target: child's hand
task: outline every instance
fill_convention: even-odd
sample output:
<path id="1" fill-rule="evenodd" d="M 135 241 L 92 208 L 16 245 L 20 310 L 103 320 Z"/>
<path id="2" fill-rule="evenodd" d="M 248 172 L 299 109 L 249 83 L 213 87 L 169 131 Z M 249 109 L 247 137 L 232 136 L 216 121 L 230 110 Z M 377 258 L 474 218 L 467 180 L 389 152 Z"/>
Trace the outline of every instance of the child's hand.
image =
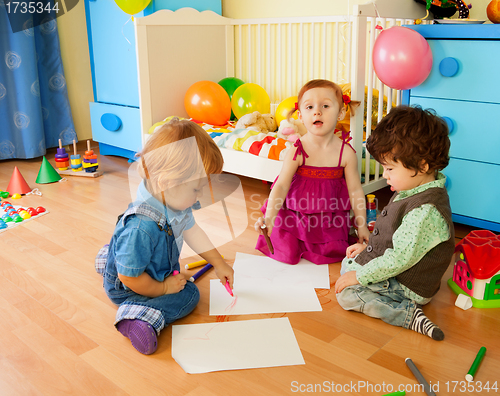
<path id="1" fill-rule="evenodd" d="M 368 243 L 370 235 L 370 233 L 366 225 L 364 225 L 359 227 L 358 227 L 357 231 L 358 237 L 358 241 L 360 244 L 367 243 Z"/>
<path id="2" fill-rule="evenodd" d="M 364 249 L 368 246 L 362 243 L 357 243 L 350 246 L 346 249 L 346 256 L 349 258 L 353 258 L 364 250 Z"/>
<path id="3" fill-rule="evenodd" d="M 254 227 L 256 231 L 263 235 L 263 228 L 267 228 L 268 235 L 270 235 L 272 231 L 273 227 L 273 226 L 272 222 L 268 221 L 270 222 L 266 223 L 264 218 L 262 217 L 260 217 L 255 224 Z"/>
<path id="4" fill-rule="evenodd" d="M 359 283 L 356 276 L 356 271 L 350 271 L 345 273 L 336 281 L 335 286 L 335 292 L 336 294 L 340 293 L 343 289 L 347 287 L 352 286 L 359 284 Z"/>
<path id="5" fill-rule="evenodd" d="M 185 286 L 187 281 L 184 275 L 180 273 L 177 273 L 179 274 L 168 276 L 163 282 L 163 289 L 164 293 L 162 294 L 174 294 L 179 292 L 184 289 Z"/>
<path id="6" fill-rule="evenodd" d="M 225 261 L 223 265 L 218 265 L 215 269 L 216 274 L 222 284 L 225 285 L 227 281 L 229 281 L 229 285 L 232 289 L 233 288 L 234 276 L 234 272 L 233 268 L 228 265 Z"/>

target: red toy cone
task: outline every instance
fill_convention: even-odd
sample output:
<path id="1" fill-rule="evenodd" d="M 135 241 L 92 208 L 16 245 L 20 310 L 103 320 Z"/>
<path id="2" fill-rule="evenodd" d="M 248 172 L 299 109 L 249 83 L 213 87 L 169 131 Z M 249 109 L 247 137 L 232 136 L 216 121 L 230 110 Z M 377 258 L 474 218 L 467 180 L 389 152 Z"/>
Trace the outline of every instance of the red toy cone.
<path id="1" fill-rule="evenodd" d="M 27 194 L 27 193 L 32 191 L 32 190 L 27 183 L 16 166 L 14 169 L 12 176 L 6 191 L 7 191 L 12 195 L 17 193 L 20 194 Z"/>

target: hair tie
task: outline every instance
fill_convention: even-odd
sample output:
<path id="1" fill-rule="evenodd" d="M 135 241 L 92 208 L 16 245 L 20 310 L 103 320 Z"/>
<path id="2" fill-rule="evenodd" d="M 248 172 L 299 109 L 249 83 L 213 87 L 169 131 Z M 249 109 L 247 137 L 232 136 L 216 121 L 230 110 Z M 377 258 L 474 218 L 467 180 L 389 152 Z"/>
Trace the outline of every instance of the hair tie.
<path id="1" fill-rule="evenodd" d="M 295 110 L 298 110 L 298 102 L 295 102 Z"/>
<path id="2" fill-rule="evenodd" d="M 351 101 L 350 97 L 347 95 L 342 95 L 343 102 L 346 104 L 349 104 Z"/>

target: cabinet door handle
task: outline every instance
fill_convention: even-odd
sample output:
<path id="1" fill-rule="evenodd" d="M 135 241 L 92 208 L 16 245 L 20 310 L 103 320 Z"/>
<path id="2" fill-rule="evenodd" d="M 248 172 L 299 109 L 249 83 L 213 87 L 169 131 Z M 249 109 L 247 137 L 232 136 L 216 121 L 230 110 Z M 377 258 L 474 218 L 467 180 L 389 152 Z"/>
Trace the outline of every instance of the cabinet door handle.
<path id="1" fill-rule="evenodd" d="M 122 125 L 122 121 L 117 115 L 110 113 L 106 113 L 101 116 L 101 123 L 104 128 L 109 131 L 113 132 L 119 130 Z"/>
<path id="2" fill-rule="evenodd" d="M 459 63 L 457 59 L 452 57 L 447 57 L 443 59 L 442 59 L 439 65 L 439 70 L 441 74 L 445 77 L 452 77 L 456 75 L 458 73 L 459 69 Z"/>
<path id="3" fill-rule="evenodd" d="M 445 121 L 448 126 L 449 132 L 449 134 L 452 134 L 455 128 L 455 123 L 453 119 L 449 117 L 446 116 L 442 117 L 444 121 Z"/>

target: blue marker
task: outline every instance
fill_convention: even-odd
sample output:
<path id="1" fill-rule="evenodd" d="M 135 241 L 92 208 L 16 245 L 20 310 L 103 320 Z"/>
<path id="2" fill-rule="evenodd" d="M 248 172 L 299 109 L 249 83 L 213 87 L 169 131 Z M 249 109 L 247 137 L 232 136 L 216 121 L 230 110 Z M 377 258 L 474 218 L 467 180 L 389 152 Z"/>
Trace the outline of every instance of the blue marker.
<path id="1" fill-rule="evenodd" d="M 209 270 L 213 266 L 209 263 L 206 265 L 199 271 L 191 277 L 190 277 L 189 281 L 193 282 L 199 278 L 202 275 Z"/>

